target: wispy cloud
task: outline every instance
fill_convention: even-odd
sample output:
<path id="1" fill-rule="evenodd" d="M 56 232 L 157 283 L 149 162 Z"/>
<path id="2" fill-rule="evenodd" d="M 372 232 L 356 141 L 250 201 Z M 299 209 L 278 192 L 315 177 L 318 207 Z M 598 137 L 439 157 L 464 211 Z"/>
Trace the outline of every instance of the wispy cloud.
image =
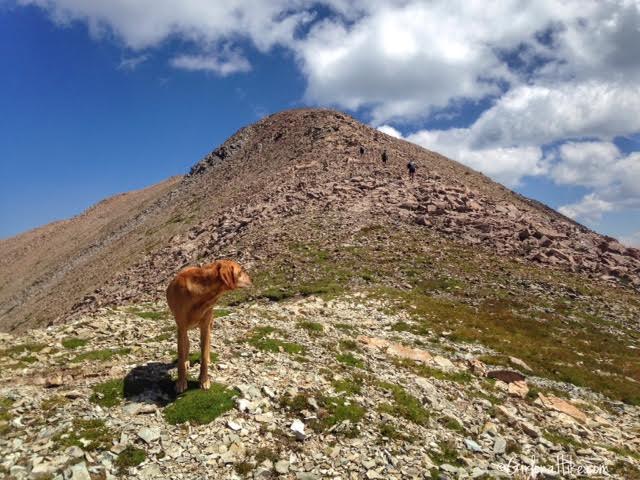
<path id="1" fill-rule="evenodd" d="M 247 72 L 251 70 L 251 66 L 248 60 L 236 51 L 225 52 L 220 56 L 214 54 L 210 55 L 180 55 L 170 60 L 170 65 L 175 68 L 193 71 L 208 71 L 224 77 L 236 73 L 243 72 Z"/>
<path id="2" fill-rule="evenodd" d="M 130 57 L 122 58 L 117 68 L 120 70 L 131 71 L 135 70 L 138 66 L 148 60 L 149 56 L 145 54 Z"/>

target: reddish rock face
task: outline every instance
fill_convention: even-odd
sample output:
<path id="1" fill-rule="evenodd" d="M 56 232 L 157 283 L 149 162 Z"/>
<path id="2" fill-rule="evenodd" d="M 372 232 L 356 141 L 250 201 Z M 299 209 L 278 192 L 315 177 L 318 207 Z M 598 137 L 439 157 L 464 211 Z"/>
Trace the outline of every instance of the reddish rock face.
<path id="1" fill-rule="evenodd" d="M 543 406 L 549 409 L 566 414 L 582 423 L 587 422 L 587 415 L 570 403 L 560 398 L 553 396 L 546 396 L 539 393 L 539 399 Z"/>
<path id="2" fill-rule="evenodd" d="M 511 383 L 516 382 L 525 381 L 525 377 L 521 374 L 517 372 L 509 370 L 497 370 L 493 371 L 489 371 L 487 374 L 487 377 L 502 381 L 506 383 Z"/>

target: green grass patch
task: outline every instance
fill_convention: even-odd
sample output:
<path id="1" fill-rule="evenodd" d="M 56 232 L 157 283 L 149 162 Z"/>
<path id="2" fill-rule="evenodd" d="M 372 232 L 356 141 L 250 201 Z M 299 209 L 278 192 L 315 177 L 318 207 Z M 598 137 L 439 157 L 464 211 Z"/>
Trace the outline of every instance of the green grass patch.
<path id="1" fill-rule="evenodd" d="M 392 331 L 403 332 L 411 332 L 412 330 L 412 325 L 407 322 L 403 321 L 399 321 L 392 325 L 391 329 Z"/>
<path id="2" fill-rule="evenodd" d="M 271 461 L 273 463 L 277 462 L 280 457 L 278 451 L 268 447 L 261 447 L 255 452 L 254 457 L 257 463 L 259 464 L 267 460 Z"/>
<path id="3" fill-rule="evenodd" d="M 366 368 L 364 362 L 350 353 L 344 353 L 336 355 L 336 360 L 341 363 L 348 366 L 362 369 Z"/>
<path id="4" fill-rule="evenodd" d="M 234 464 L 234 468 L 235 472 L 241 476 L 246 477 L 248 477 L 253 470 L 255 469 L 255 465 L 247 461 L 242 461 Z"/>
<path id="5" fill-rule="evenodd" d="M 233 311 L 229 309 L 219 308 L 220 309 L 215 309 L 213 310 L 213 314 L 214 318 L 221 318 L 230 315 Z"/>
<path id="6" fill-rule="evenodd" d="M 7 397 L 0 397 L 0 419 L 5 420 L 9 418 L 9 415 L 8 410 L 10 409 L 13 404 L 13 400 Z"/>
<path id="7" fill-rule="evenodd" d="M 347 427 L 333 432 L 342 434 L 348 437 L 352 437 L 358 435 L 358 430 L 357 425 L 366 413 L 366 410 L 358 403 L 352 400 L 342 397 L 336 397 L 310 393 L 304 393 L 291 397 L 287 395 L 280 398 L 280 405 L 294 413 L 299 415 L 304 410 L 311 410 L 312 408 L 308 400 L 310 397 L 314 397 L 320 409 L 317 413 L 317 418 L 309 421 L 308 424 L 312 429 L 318 433 L 323 432 L 332 427 L 343 422 L 346 422 Z"/>
<path id="8" fill-rule="evenodd" d="M 66 432 L 55 435 L 52 439 L 55 445 L 59 450 L 63 450 L 71 446 L 77 446 L 87 451 L 98 450 L 106 450 L 110 448 L 114 436 L 114 432 L 106 426 L 104 420 L 94 419 L 89 420 L 79 419 L 75 419 L 70 429 Z"/>
<path id="9" fill-rule="evenodd" d="M 401 432 L 391 423 L 386 422 L 379 425 L 379 433 L 381 437 L 388 439 L 413 443 L 413 438 Z"/>
<path id="10" fill-rule="evenodd" d="M 263 298 L 276 302 L 282 301 L 295 296 L 295 291 L 287 289 L 283 287 L 279 288 L 280 287 L 274 287 L 266 289 L 259 295 Z"/>
<path id="11" fill-rule="evenodd" d="M 619 478 L 627 480 L 640 480 L 640 469 L 634 466 L 630 463 L 626 461 L 619 460 L 612 466 L 608 468 L 608 473 L 614 476 L 614 478 Z"/>
<path id="12" fill-rule="evenodd" d="M 264 298 L 275 302 L 279 302 L 291 298 L 298 296 L 306 297 L 316 295 L 326 298 L 334 297 L 345 290 L 340 283 L 335 282 L 329 278 L 314 280 L 298 284 L 296 288 L 289 286 L 281 286 L 271 287 L 262 291 L 257 298 Z"/>
<path id="13" fill-rule="evenodd" d="M 246 341 L 251 345 L 260 350 L 269 352 L 278 353 L 282 351 L 290 354 L 297 355 L 303 354 L 305 350 L 303 346 L 296 343 L 285 341 L 277 338 L 273 338 L 273 333 L 279 333 L 279 330 L 269 326 L 254 328 Z"/>
<path id="14" fill-rule="evenodd" d="M 141 318 L 153 320 L 160 320 L 167 319 L 171 317 L 171 312 L 167 310 L 156 311 L 152 310 L 144 310 L 140 308 L 136 307 L 131 307 L 126 310 L 129 314 L 130 313 L 134 314 Z"/>
<path id="15" fill-rule="evenodd" d="M 363 417 L 366 411 L 359 403 L 342 397 L 335 397 L 323 396 L 318 399 L 321 409 L 318 415 L 318 419 L 312 424 L 312 428 L 317 431 L 324 431 L 333 426 L 343 422 L 348 421 L 350 426 L 341 432 L 349 437 L 357 435 L 357 425 Z"/>
<path id="16" fill-rule="evenodd" d="M 13 404 L 13 400 L 9 398 L 5 397 L 0 397 L 0 434 L 4 434 L 10 430 L 9 422 L 11 418 L 11 413 L 10 415 L 9 410 Z"/>
<path id="17" fill-rule="evenodd" d="M 131 353 L 131 348 L 119 348 L 115 349 L 105 349 L 92 351 L 83 353 L 76 356 L 71 362 L 79 362 L 87 360 L 92 361 L 107 361 L 113 358 L 113 357 L 125 355 Z"/>
<path id="18" fill-rule="evenodd" d="M 546 396 L 552 395 L 560 398 L 569 399 L 570 395 L 566 392 L 553 387 L 541 388 L 535 385 L 529 384 L 529 390 L 525 398 L 528 402 L 533 403 L 538 397 L 540 393 Z"/>
<path id="19" fill-rule="evenodd" d="M 507 455 L 518 454 L 522 453 L 522 448 L 519 442 L 513 439 L 508 439 L 507 442 L 506 446 L 505 451 Z"/>
<path id="20" fill-rule="evenodd" d="M 309 402 L 309 398 L 315 398 L 312 393 L 301 393 L 294 396 L 285 395 L 280 398 L 280 406 L 286 408 L 290 410 L 294 413 L 299 414 L 304 410 L 308 410 L 312 408 Z"/>
<path id="21" fill-rule="evenodd" d="M 419 281 L 417 287 L 425 291 L 449 291 L 455 289 L 461 289 L 465 286 L 460 280 L 452 278 L 432 278 Z"/>
<path id="22" fill-rule="evenodd" d="M 527 393 L 525 398 L 529 403 L 533 403 L 536 399 L 537 400 L 540 393 L 543 393 L 542 390 L 534 385 L 528 385 L 529 389 Z"/>
<path id="23" fill-rule="evenodd" d="M 209 390 L 204 390 L 198 389 L 188 390 L 178 397 L 176 401 L 165 408 L 164 415 L 167 422 L 171 424 L 180 424 L 188 421 L 194 424 L 205 424 L 209 423 L 219 416 L 234 407 L 234 399 L 237 395 L 237 391 L 230 389 L 224 385 L 216 383 L 212 383 Z"/>
<path id="24" fill-rule="evenodd" d="M 175 333 L 165 332 L 167 333 L 162 333 L 150 339 L 149 342 L 161 342 L 176 338 L 176 334 Z"/>
<path id="25" fill-rule="evenodd" d="M 119 454 L 114 463 L 118 469 L 118 473 L 121 475 L 125 474 L 127 469 L 131 467 L 134 467 L 142 463 L 147 457 L 146 452 L 142 449 L 129 445 Z"/>
<path id="26" fill-rule="evenodd" d="M 426 425 L 429 419 L 429 412 L 424 408 L 419 400 L 408 392 L 402 387 L 398 385 L 386 382 L 378 382 L 377 385 L 383 390 L 391 394 L 393 402 L 380 405 L 379 410 L 390 415 L 408 420 L 418 425 Z"/>
<path id="27" fill-rule="evenodd" d="M 625 446 L 619 447 L 621 446 L 604 446 L 609 450 L 621 456 L 626 457 L 630 457 L 640 462 L 640 450 L 633 450 Z"/>
<path id="28" fill-rule="evenodd" d="M 190 352 L 189 357 L 190 364 L 200 364 L 201 360 L 201 354 L 200 350 L 195 352 Z M 219 358 L 218 352 L 214 352 L 210 351 L 209 358 L 211 364 L 214 364 L 218 362 Z"/>
<path id="29" fill-rule="evenodd" d="M 426 336 L 432 335 L 434 333 L 428 324 L 413 322 L 399 321 L 392 325 L 391 330 L 399 332 L 409 332 L 415 334 L 415 335 Z"/>
<path id="30" fill-rule="evenodd" d="M 256 327 L 251 331 L 251 335 L 254 337 L 264 337 L 274 333 L 281 333 L 281 330 L 278 329 L 274 327 L 268 325 L 266 326 Z"/>
<path id="31" fill-rule="evenodd" d="M 381 287 L 372 296 L 389 301 L 397 309 L 410 313 L 414 322 L 403 325 L 414 333 L 420 330 L 441 334 L 445 329 L 451 331 L 449 338 L 458 342 L 480 343 L 497 351 L 498 355 L 483 359 L 490 363 L 504 364 L 510 355 L 521 358 L 540 376 L 592 389 L 613 399 L 640 406 L 640 385 L 636 382 L 629 382 L 625 376 L 640 380 L 640 361 L 635 350 L 629 348 L 624 340 L 611 335 L 611 324 L 603 321 L 597 315 L 580 310 L 579 302 L 570 303 L 572 310 L 567 318 L 567 303 L 543 304 L 544 299 L 532 298 L 525 289 L 520 296 L 477 291 L 472 295 L 473 303 L 463 297 L 430 293 L 417 288 L 410 291 Z M 493 275 L 496 269 L 492 268 L 485 275 Z M 510 269 L 524 268 L 510 265 Z M 610 375 L 601 375 L 603 369 Z M 611 298 L 617 294 L 609 292 Z"/>
<path id="32" fill-rule="evenodd" d="M 188 360 L 190 363 L 190 365 L 200 364 L 201 356 L 201 352 L 198 350 L 189 353 Z M 217 363 L 219 359 L 217 352 L 210 351 L 210 363 L 213 364 Z M 174 349 L 172 352 L 174 357 L 173 359 L 173 363 L 178 363 L 178 358 L 177 353 Z"/>
<path id="33" fill-rule="evenodd" d="M 582 443 L 569 436 L 565 435 L 560 432 L 556 430 L 544 430 L 543 433 L 543 437 L 550 442 L 559 445 L 572 447 L 576 449 L 585 448 L 585 444 Z"/>
<path id="34" fill-rule="evenodd" d="M 335 323 L 334 326 L 337 329 L 342 331 L 346 333 L 351 333 L 358 329 L 354 326 L 350 324 L 346 323 Z"/>
<path id="35" fill-rule="evenodd" d="M 338 295 L 344 291 L 344 287 L 339 283 L 335 282 L 329 278 L 328 278 L 318 280 L 309 282 L 301 285 L 299 289 L 300 295 L 305 296 L 319 295 L 325 298 L 334 297 Z"/>
<path id="36" fill-rule="evenodd" d="M 339 348 L 344 351 L 359 351 L 361 350 L 359 345 L 356 341 L 348 339 L 343 339 L 339 341 Z"/>
<path id="37" fill-rule="evenodd" d="M 298 327 L 307 331 L 311 334 L 315 335 L 319 335 L 324 331 L 324 327 L 321 323 L 309 321 L 301 321 L 297 323 Z"/>
<path id="38" fill-rule="evenodd" d="M 270 338 L 261 338 L 259 339 L 253 339 L 249 340 L 249 343 L 260 350 L 276 353 L 283 351 L 290 354 L 299 354 L 304 352 L 304 347 L 296 343 L 282 341 L 282 340 Z"/>
<path id="39" fill-rule="evenodd" d="M 474 378 L 471 374 L 465 371 L 448 371 L 437 369 L 409 359 L 394 359 L 393 363 L 398 366 L 407 369 L 420 376 L 428 378 L 433 378 L 441 380 L 452 381 L 458 383 L 469 383 Z"/>
<path id="40" fill-rule="evenodd" d="M 436 421 L 448 429 L 457 432 L 461 433 L 465 432 L 464 426 L 456 419 L 450 416 L 445 415 L 441 417 Z"/>
<path id="41" fill-rule="evenodd" d="M 430 450 L 429 455 L 434 462 L 438 465 L 447 464 L 459 467 L 465 466 L 463 462 L 460 458 L 457 450 L 453 441 L 443 441 L 438 443 L 438 450 Z"/>
<path id="42" fill-rule="evenodd" d="M 6 349 L 0 350 L 0 357 L 7 356 L 16 357 L 14 356 L 22 354 L 26 352 L 32 353 L 36 353 L 40 351 L 46 347 L 46 344 L 34 343 L 26 343 L 22 344 L 16 345 Z"/>
<path id="43" fill-rule="evenodd" d="M 68 401 L 66 398 L 60 395 L 55 395 L 46 399 L 42 400 L 40 407 L 43 411 L 47 412 L 52 411 L 66 404 Z"/>
<path id="44" fill-rule="evenodd" d="M 478 357 L 480 361 L 488 365 L 508 367 L 512 366 L 507 356 L 501 355 L 482 355 Z"/>
<path id="45" fill-rule="evenodd" d="M 113 379 L 93 386 L 92 389 L 94 393 L 90 396 L 89 400 L 93 403 L 97 404 L 103 407 L 112 407 L 121 403 L 124 397 L 124 381 L 120 379 Z"/>
<path id="46" fill-rule="evenodd" d="M 332 385 L 335 391 L 339 393 L 343 392 L 349 395 L 357 395 L 361 393 L 363 384 L 363 378 L 355 376 L 354 377 L 337 380 L 332 381 Z"/>
<path id="47" fill-rule="evenodd" d="M 487 400 L 491 403 L 492 406 L 498 405 L 504 403 L 504 401 L 500 398 L 492 393 L 488 393 L 483 391 L 477 390 L 476 389 L 473 393 L 474 397 L 481 398 Z"/>
<path id="48" fill-rule="evenodd" d="M 85 346 L 88 342 L 88 340 L 86 339 L 79 338 L 75 337 L 71 337 L 65 339 L 61 342 L 64 347 L 68 349 L 74 349 Z"/>

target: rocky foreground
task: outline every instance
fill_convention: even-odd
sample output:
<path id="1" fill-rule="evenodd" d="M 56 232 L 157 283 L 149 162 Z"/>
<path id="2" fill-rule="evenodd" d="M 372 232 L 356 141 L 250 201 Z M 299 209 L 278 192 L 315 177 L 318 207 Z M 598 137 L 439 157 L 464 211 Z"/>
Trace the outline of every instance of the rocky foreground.
<path id="1" fill-rule="evenodd" d="M 428 340 L 397 327 L 408 320 L 407 314 L 390 309 L 384 302 L 356 294 L 329 300 L 314 297 L 283 302 L 256 302 L 218 312 L 212 345 L 215 356 L 211 373 L 215 383 L 206 394 L 194 387 L 176 400 L 172 392 L 175 351 L 173 323 L 162 304 L 106 309 L 69 323 L 31 332 L 27 341 L 4 333 L 0 339 L 0 472 L 7 478 L 105 479 L 112 478 L 281 478 L 285 479 L 526 478 L 640 478 L 640 408 L 613 401 L 583 388 L 530 376 L 526 362 L 510 357 L 509 365 L 493 366 L 483 363 L 493 352 L 477 344 L 455 343 L 445 332 Z M 198 378 L 197 353 L 192 359 L 191 377 Z M 194 331 L 191 352 L 198 352 L 198 337 Z"/>

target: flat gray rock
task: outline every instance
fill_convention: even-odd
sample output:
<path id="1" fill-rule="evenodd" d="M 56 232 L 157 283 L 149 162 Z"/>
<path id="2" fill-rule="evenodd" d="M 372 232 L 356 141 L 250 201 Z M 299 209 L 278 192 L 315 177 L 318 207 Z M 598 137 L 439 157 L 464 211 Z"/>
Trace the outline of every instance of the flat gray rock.
<path id="1" fill-rule="evenodd" d="M 152 443 L 160 438 L 160 428 L 156 428 L 142 427 L 137 433 L 138 436 L 147 443 L 150 444 Z"/>
<path id="2" fill-rule="evenodd" d="M 71 480 L 91 480 L 91 478 L 86 465 L 85 462 L 81 462 L 76 464 L 71 467 Z"/>

